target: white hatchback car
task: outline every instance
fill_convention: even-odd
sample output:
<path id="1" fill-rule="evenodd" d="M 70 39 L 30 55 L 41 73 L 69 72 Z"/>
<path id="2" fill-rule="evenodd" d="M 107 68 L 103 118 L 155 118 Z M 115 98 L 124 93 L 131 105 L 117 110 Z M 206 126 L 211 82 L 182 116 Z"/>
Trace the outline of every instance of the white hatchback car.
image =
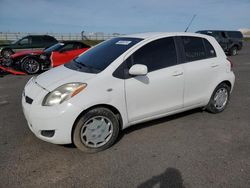
<path id="1" fill-rule="evenodd" d="M 213 113 L 217 113 L 223 111 L 228 103 L 229 97 L 234 85 L 235 77 L 231 69 L 231 63 L 226 57 L 222 49 L 215 39 L 206 35 L 187 33 L 144 33 L 114 38 L 99 44 L 67 64 L 55 68 L 29 80 L 24 89 L 22 100 L 23 110 L 30 129 L 40 139 L 57 144 L 68 144 L 73 142 L 80 150 L 93 152 L 102 150 L 111 146 L 117 138 L 120 131 L 132 125 L 146 121 L 177 113 L 195 108 L 202 107 Z"/>

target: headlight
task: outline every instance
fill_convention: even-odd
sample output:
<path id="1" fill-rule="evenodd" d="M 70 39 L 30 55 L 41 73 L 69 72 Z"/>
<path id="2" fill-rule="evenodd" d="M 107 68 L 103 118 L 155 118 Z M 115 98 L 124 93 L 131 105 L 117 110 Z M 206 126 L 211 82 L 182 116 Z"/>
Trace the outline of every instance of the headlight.
<path id="1" fill-rule="evenodd" d="M 60 104 L 65 101 L 71 98 L 76 95 L 87 87 L 87 84 L 83 83 L 67 83 L 69 84 L 65 84 L 57 88 L 53 91 L 47 94 L 44 99 L 42 103 L 43 106 L 52 106 Z"/>

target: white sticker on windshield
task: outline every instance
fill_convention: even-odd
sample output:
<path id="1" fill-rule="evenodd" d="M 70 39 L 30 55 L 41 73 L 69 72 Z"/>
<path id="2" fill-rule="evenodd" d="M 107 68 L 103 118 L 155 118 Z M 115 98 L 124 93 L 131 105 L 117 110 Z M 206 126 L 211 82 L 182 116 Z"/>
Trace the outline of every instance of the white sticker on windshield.
<path id="1" fill-rule="evenodd" d="M 125 41 L 121 40 L 117 42 L 116 43 L 116 44 L 121 45 L 127 45 L 131 43 L 131 41 Z"/>

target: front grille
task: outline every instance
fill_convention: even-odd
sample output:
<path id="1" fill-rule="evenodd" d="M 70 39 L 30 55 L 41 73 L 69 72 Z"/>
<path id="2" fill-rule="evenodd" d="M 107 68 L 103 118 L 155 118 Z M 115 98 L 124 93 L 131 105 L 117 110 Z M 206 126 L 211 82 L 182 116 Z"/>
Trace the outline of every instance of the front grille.
<path id="1" fill-rule="evenodd" d="M 33 100 L 34 99 L 29 98 L 31 97 L 25 96 L 25 99 L 26 103 L 31 104 L 32 104 Z"/>

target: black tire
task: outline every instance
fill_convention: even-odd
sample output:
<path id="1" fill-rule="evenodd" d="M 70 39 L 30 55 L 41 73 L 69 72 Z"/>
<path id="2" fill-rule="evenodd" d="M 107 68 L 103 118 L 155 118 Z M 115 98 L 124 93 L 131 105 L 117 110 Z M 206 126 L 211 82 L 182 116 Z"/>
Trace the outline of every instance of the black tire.
<path id="1" fill-rule="evenodd" d="M 21 69 L 28 74 L 35 74 L 39 72 L 40 70 L 40 66 L 39 62 L 34 58 L 28 57 L 24 59 L 21 64 Z"/>
<path id="2" fill-rule="evenodd" d="M 238 51 L 238 50 L 237 46 L 234 46 L 229 49 L 229 54 L 230 56 L 234 56 L 237 55 Z"/>
<path id="3" fill-rule="evenodd" d="M 225 83 L 220 83 L 215 89 L 213 93 L 207 106 L 206 105 L 206 110 L 212 113 L 219 113 L 223 111 L 226 107 L 229 101 L 230 95 L 230 87 Z M 227 96 L 225 100 L 224 99 L 222 96 L 221 101 L 219 101 L 220 99 L 219 97 L 218 101 L 220 102 L 216 102 L 217 100 L 216 100 L 219 96 L 218 92 L 220 92 L 224 93 L 221 95 Z M 226 95 L 223 95 L 225 94 L 226 92 Z M 223 104 L 220 104 L 221 103 Z"/>
<path id="4" fill-rule="evenodd" d="M 2 48 L 1 55 L 1 56 L 5 58 L 9 58 L 10 56 L 10 55 L 14 54 L 13 50 L 9 48 L 4 48 L 3 50 Z"/>
<path id="5" fill-rule="evenodd" d="M 112 146 L 116 140 L 120 131 L 119 122 L 115 114 L 110 110 L 106 108 L 95 108 L 83 114 L 77 122 L 73 131 L 73 142 L 77 148 L 84 152 L 93 153 L 101 151 L 106 149 Z M 101 141 L 97 139 L 102 139 L 105 141 Z M 94 142 L 97 142 L 95 147 Z M 105 122 L 103 123 L 99 124 L 101 123 L 99 122 Z M 91 127 L 92 129 L 88 128 Z M 109 126 L 111 127 L 106 127 Z M 106 131 L 103 130 L 105 129 Z"/>

